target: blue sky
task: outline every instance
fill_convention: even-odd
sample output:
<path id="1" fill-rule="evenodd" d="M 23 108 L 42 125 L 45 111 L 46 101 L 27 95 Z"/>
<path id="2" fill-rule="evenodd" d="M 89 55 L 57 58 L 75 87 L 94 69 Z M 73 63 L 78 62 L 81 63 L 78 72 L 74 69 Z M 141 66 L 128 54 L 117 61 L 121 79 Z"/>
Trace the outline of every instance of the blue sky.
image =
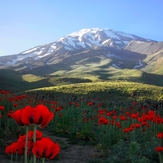
<path id="1" fill-rule="evenodd" d="M 137 35 L 142 37 L 159 41 L 163 41 L 163 0 L 0 0 L 0 55 L 7 55 L 19 53 L 25 50 L 27 50 L 36 46 L 45 44 L 53 42 L 62 37 L 79 30 L 85 28 L 107 28 L 128 33 Z"/>

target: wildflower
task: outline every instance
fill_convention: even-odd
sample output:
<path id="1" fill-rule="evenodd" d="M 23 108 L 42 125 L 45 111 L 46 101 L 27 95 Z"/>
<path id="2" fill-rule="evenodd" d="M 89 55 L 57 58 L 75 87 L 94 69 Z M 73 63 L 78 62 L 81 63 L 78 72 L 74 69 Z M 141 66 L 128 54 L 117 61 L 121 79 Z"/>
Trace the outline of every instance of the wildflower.
<path id="1" fill-rule="evenodd" d="M 15 154 L 17 152 L 18 148 L 18 143 L 17 142 L 13 142 L 11 145 L 7 146 L 5 150 L 6 154 Z"/>
<path id="2" fill-rule="evenodd" d="M 14 102 L 13 107 L 17 107 L 18 105 L 19 104 L 15 103 Z"/>
<path id="3" fill-rule="evenodd" d="M 69 105 L 73 105 L 74 103 L 72 100 L 70 103 L 69 101 Z"/>
<path id="4" fill-rule="evenodd" d="M 138 118 L 138 113 L 133 114 L 135 113 L 131 114 L 131 118 L 136 119 Z"/>
<path id="5" fill-rule="evenodd" d="M 17 151 L 18 149 L 18 154 L 21 155 L 25 154 L 24 153 L 25 147 L 25 143 L 26 135 L 23 135 L 19 137 L 17 142 L 18 144 L 18 148 Z M 30 154 L 30 152 L 33 146 L 33 142 L 30 140 L 28 140 L 27 145 L 28 143 L 27 147 L 28 145 L 28 154 Z"/>
<path id="6" fill-rule="evenodd" d="M 80 105 L 77 101 L 75 104 L 75 105 L 77 109 Z"/>
<path id="7" fill-rule="evenodd" d="M 23 110 L 22 108 L 23 112 L 22 110 L 22 115 L 21 119 L 24 124 L 26 125 L 30 125 L 37 124 L 41 126 L 42 128 L 46 127 L 49 122 L 51 121 L 54 116 L 54 113 L 51 113 L 46 106 L 45 106 L 41 104 L 39 105 L 38 105 L 34 108 L 30 107 L 32 106 L 26 106 Z"/>
<path id="8" fill-rule="evenodd" d="M 129 128 L 126 128 L 122 131 L 126 133 L 131 131 L 129 129 Z"/>
<path id="9" fill-rule="evenodd" d="M 98 110 L 98 114 L 104 115 L 105 111 L 101 109 L 102 110 Z"/>
<path id="10" fill-rule="evenodd" d="M 93 106 L 93 102 L 89 101 L 88 104 L 88 106 Z"/>
<path id="11" fill-rule="evenodd" d="M 109 121 L 107 121 L 109 120 L 104 117 L 101 117 L 100 119 L 99 117 L 98 124 L 103 125 L 101 124 L 107 125 Z"/>
<path id="12" fill-rule="evenodd" d="M 9 113 L 8 116 L 14 119 L 20 126 L 24 126 L 24 124 L 21 119 L 22 115 L 22 109 L 20 109 L 18 110 L 13 113 Z"/>
<path id="13" fill-rule="evenodd" d="M 122 128 L 122 126 L 120 122 L 116 122 L 115 124 L 118 129 L 121 128 Z"/>
<path id="14" fill-rule="evenodd" d="M 43 133 L 40 131 L 36 130 L 36 140 L 40 140 L 42 137 Z M 33 139 L 34 132 L 32 130 L 28 132 L 28 139 Z"/>
<path id="15" fill-rule="evenodd" d="M 7 115 L 7 117 L 12 118 L 12 114 L 15 112 L 13 111 L 11 109 Z"/>
<path id="16" fill-rule="evenodd" d="M 141 124 L 137 124 L 139 123 L 135 124 L 136 129 L 137 128 L 140 128 L 141 126 Z"/>
<path id="17" fill-rule="evenodd" d="M 33 154 L 37 157 L 35 158 L 40 158 L 53 159 L 58 153 L 59 155 L 60 149 L 60 147 L 58 143 L 54 143 L 50 138 L 45 138 L 47 137 L 43 138 L 40 141 L 39 139 L 36 143 L 35 142 L 32 150 Z"/>
<path id="18" fill-rule="evenodd" d="M 4 110 L 4 106 L 0 106 L 0 111 Z"/>
<path id="19" fill-rule="evenodd" d="M 159 146 L 158 146 L 154 149 L 158 152 L 162 152 L 163 151 L 163 147 Z"/>
<path id="20" fill-rule="evenodd" d="M 122 121 L 128 120 L 127 119 L 125 116 L 121 115 L 120 118 L 121 122 Z"/>
<path id="21" fill-rule="evenodd" d="M 163 139 L 163 132 L 158 132 L 157 135 L 157 137 L 161 139 L 162 137 Z"/>
<path id="22" fill-rule="evenodd" d="M 126 115 L 129 116 L 132 114 L 130 112 L 126 112 Z"/>
<path id="23" fill-rule="evenodd" d="M 116 119 L 117 119 L 117 116 L 115 115 L 111 118 Z"/>
<path id="24" fill-rule="evenodd" d="M 62 108 L 61 107 L 57 107 L 56 109 L 55 107 L 55 112 L 62 110 Z"/>

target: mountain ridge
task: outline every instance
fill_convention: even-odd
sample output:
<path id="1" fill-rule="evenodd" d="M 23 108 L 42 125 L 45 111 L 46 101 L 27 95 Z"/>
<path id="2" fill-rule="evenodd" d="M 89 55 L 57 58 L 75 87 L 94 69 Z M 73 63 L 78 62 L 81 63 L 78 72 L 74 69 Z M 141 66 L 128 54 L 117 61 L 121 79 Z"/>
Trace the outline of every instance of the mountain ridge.
<path id="1" fill-rule="evenodd" d="M 160 57 L 163 58 L 162 54 L 163 48 L 163 42 L 159 42 L 154 40 L 146 39 L 132 34 L 128 34 L 123 32 L 115 31 L 111 29 L 93 28 L 88 29 L 84 29 L 74 32 L 55 41 L 44 45 L 37 46 L 28 50 L 26 50 L 18 54 L 8 56 L 4 56 L 0 57 L 0 68 L 4 68 L 13 69 L 17 71 L 30 71 L 41 66 L 53 66 L 64 65 L 69 64 L 69 67 L 74 67 L 77 65 L 87 64 L 89 58 L 95 58 L 100 60 L 104 59 L 107 60 L 109 59 L 110 61 L 107 66 L 113 67 L 117 69 L 123 69 L 127 68 L 132 69 L 139 69 L 148 72 L 148 70 L 151 70 L 151 64 L 154 68 L 156 64 L 157 66 L 156 58 Z M 163 74 L 162 70 L 157 72 Z M 159 58 L 157 61 L 161 59 Z"/>

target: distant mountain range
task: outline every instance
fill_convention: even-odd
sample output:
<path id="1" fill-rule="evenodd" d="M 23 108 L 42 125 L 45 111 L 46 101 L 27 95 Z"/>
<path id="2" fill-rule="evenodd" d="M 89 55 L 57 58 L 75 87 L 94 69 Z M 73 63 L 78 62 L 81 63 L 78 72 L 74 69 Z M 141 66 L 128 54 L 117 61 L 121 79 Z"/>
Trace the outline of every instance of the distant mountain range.
<path id="1" fill-rule="evenodd" d="M 32 72 L 37 73 L 37 72 L 45 74 L 55 73 L 57 71 L 71 71 L 79 69 L 79 71 L 82 67 L 82 71 L 88 71 L 88 66 L 90 69 L 90 65 L 95 68 L 96 66 L 96 71 L 103 68 L 109 70 L 109 68 L 122 70 L 125 69 L 138 69 L 144 72 L 158 74 L 163 75 L 163 42 L 159 42 L 154 40 L 147 39 L 131 34 L 116 31 L 109 29 L 92 28 L 90 29 L 84 29 L 70 34 L 55 41 L 55 42 L 44 45 L 39 46 L 29 49 L 18 54 L 0 57 L 0 69 L 10 69 L 23 72 Z M 86 69 L 83 68 L 85 65 Z"/>

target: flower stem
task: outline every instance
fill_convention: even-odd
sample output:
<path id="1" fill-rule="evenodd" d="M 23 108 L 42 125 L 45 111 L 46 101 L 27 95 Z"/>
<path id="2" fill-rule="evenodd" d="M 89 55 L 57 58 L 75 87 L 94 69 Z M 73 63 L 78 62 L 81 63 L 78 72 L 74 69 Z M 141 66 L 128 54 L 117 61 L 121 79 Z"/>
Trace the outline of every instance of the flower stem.
<path id="1" fill-rule="evenodd" d="M 159 163 L 163 163 L 163 154 L 161 153 L 159 153 Z"/>
<path id="2" fill-rule="evenodd" d="M 25 145 L 24 158 L 24 163 L 27 163 L 27 159 L 28 145 L 28 126 L 26 126 L 26 136 Z"/>
<path id="3" fill-rule="evenodd" d="M 45 158 L 42 158 L 42 163 L 45 163 Z"/>
<path id="4" fill-rule="evenodd" d="M 16 152 L 16 161 L 17 163 L 18 152 Z"/>
<path id="5" fill-rule="evenodd" d="M 33 143 L 37 142 L 36 141 L 36 135 L 37 125 L 34 125 L 34 130 L 33 139 Z M 36 163 L 36 157 L 37 156 L 33 155 L 33 163 Z"/>
<path id="6" fill-rule="evenodd" d="M 11 159 L 10 162 L 12 163 L 13 157 L 12 153 L 11 155 Z"/>

